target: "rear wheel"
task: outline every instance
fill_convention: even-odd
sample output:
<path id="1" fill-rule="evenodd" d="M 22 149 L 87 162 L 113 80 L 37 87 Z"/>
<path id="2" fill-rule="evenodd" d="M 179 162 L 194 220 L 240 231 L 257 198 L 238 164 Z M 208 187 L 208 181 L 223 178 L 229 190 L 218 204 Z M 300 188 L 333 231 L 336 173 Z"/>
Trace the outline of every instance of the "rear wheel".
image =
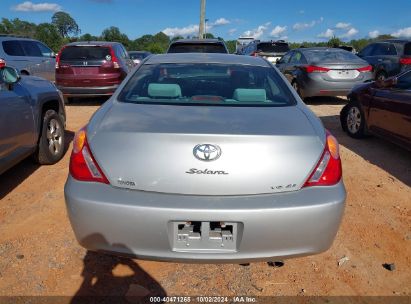
<path id="1" fill-rule="evenodd" d="M 343 129 L 348 133 L 348 135 L 354 138 L 362 138 L 366 136 L 365 127 L 365 121 L 363 113 L 357 101 L 354 101 L 349 103 L 346 107 L 343 112 L 341 121 Z"/>
<path id="2" fill-rule="evenodd" d="M 35 157 L 37 162 L 41 164 L 53 164 L 57 162 L 62 158 L 64 151 L 65 136 L 64 131 L 64 125 L 60 116 L 53 110 L 48 110 L 43 114 L 43 119 L 42 128 L 38 144 L 38 148 Z"/>

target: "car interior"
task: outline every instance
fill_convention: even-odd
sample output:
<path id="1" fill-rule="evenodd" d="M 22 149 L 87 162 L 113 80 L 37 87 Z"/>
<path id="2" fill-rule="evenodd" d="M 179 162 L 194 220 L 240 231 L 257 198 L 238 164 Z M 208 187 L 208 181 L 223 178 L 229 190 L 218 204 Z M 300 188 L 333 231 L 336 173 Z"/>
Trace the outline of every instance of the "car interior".
<path id="1" fill-rule="evenodd" d="M 176 100 L 183 103 L 208 102 L 212 104 L 225 103 L 241 103 L 286 105 L 290 103 L 284 88 L 282 88 L 277 84 L 276 79 L 267 74 L 264 69 L 248 70 L 243 68 L 229 67 L 222 67 L 215 69 L 201 69 L 183 70 L 173 67 L 171 68 L 159 68 L 155 69 L 140 79 L 131 80 L 129 84 L 125 87 L 124 93 L 119 99 L 125 101 L 134 102 L 165 100 L 165 101 Z"/>

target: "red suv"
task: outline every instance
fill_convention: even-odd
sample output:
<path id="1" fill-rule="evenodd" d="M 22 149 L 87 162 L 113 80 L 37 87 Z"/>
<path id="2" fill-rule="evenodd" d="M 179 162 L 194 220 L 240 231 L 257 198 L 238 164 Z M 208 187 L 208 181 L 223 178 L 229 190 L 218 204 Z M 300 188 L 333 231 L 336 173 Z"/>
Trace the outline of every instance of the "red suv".
<path id="1" fill-rule="evenodd" d="M 67 103 L 71 97 L 86 97 L 93 96 L 112 95 L 121 82 L 127 75 L 130 70 L 134 67 L 134 63 L 121 43 L 113 42 L 74 42 L 63 47 L 56 58 L 56 85 L 62 92 Z"/>

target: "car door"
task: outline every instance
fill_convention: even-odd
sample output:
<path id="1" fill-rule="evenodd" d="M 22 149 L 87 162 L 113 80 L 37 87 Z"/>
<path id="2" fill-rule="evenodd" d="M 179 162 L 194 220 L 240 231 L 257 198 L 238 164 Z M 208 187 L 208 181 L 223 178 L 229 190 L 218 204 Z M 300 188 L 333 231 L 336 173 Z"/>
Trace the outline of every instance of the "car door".
<path id="1" fill-rule="evenodd" d="M 53 82 L 55 81 L 55 67 L 56 61 L 54 52 L 49 48 L 47 46 L 40 42 L 35 42 L 40 50 L 42 55 L 42 63 L 40 63 L 40 69 L 43 71 L 46 79 Z"/>
<path id="2" fill-rule="evenodd" d="M 399 58 L 395 46 L 391 43 L 381 42 L 383 43 L 377 43 L 373 51 L 373 55 L 375 64 L 375 72 L 384 71 L 388 77 L 393 76 L 399 73 L 400 71 Z"/>
<path id="3" fill-rule="evenodd" d="M 390 88 L 376 88 L 374 92 L 374 96 L 371 102 L 368 123 L 370 130 L 373 132 L 389 138 L 394 141 L 400 141 L 407 144 L 411 147 L 411 71 L 397 78 L 397 84 Z"/>
<path id="4" fill-rule="evenodd" d="M 376 57 L 374 55 L 374 49 L 376 45 L 375 42 L 374 44 L 370 44 L 361 50 L 358 54 L 359 57 L 365 60 L 371 65 L 372 65 L 374 69 L 378 61 Z"/>
<path id="5" fill-rule="evenodd" d="M 35 126 L 33 116 L 32 108 L 30 104 L 27 91 L 18 82 L 12 86 L 4 84 L 0 79 L 0 172 L 2 172 L 10 166 L 10 163 L 25 156 L 32 151 L 35 146 Z"/>
<path id="6" fill-rule="evenodd" d="M 48 60 L 47 58 L 43 57 L 42 53 L 36 41 L 26 40 L 21 40 L 20 42 L 23 48 L 25 55 L 27 59 L 30 63 L 30 67 L 29 68 L 32 75 L 44 78 L 49 80 L 48 77 L 50 77 L 49 73 L 46 67 Z"/>
<path id="7" fill-rule="evenodd" d="M 120 55 L 123 61 L 124 61 L 128 71 L 129 73 L 132 70 L 135 65 L 133 60 L 130 57 L 127 51 L 126 50 L 123 45 L 119 45 L 119 49 Z"/>
<path id="8" fill-rule="evenodd" d="M 298 72 L 300 68 L 301 64 L 306 63 L 303 54 L 299 51 L 294 51 L 294 52 L 291 57 L 289 63 L 284 69 L 284 74 L 291 84 L 293 80 L 298 77 Z"/>
<path id="9" fill-rule="evenodd" d="M 5 59 L 7 63 L 7 65 L 15 68 L 20 72 L 24 71 L 28 72 L 30 68 L 28 68 L 30 64 L 25 56 L 25 54 L 19 40 L 5 40 L 3 41 L 2 42 L 2 47 L 4 51 L 4 54 L 3 59 Z"/>
<path id="10" fill-rule="evenodd" d="M 293 51 L 287 53 L 276 63 L 276 67 L 283 73 L 285 68 L 289 62 L 290 59 L 293 53 Z"/>

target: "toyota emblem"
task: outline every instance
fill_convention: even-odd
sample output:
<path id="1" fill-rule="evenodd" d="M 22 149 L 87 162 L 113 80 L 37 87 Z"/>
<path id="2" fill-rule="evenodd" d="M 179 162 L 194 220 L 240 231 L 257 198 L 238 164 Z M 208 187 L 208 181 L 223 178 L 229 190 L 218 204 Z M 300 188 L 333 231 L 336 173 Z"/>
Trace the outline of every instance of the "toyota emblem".
<path id="1" fill-rule="evenodd" d="M 198 159 L 202 161 L 213 161 L 218 159 L 221 155 L 221 150 L 219 146 L 210 144 L 199 144 L 194 147 L 193 151 L 193 155 Z"/>

